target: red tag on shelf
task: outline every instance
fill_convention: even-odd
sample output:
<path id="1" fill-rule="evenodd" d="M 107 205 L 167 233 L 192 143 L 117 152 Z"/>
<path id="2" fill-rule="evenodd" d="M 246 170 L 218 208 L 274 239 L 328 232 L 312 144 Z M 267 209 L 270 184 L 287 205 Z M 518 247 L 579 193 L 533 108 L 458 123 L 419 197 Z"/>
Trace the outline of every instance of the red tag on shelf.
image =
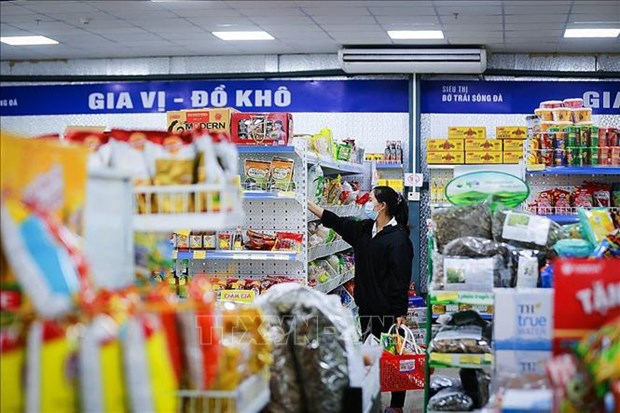
<path id="1" fill-rule="evenodd" d="M 554 309 L 554 354 L 568 353 L 572 344 L 590 332 L 599 328 L 614 318 L 620 316 L 620 259 L 582 260 L 557 260 L 554 265 L 554 282 L 555 286 Z"/>

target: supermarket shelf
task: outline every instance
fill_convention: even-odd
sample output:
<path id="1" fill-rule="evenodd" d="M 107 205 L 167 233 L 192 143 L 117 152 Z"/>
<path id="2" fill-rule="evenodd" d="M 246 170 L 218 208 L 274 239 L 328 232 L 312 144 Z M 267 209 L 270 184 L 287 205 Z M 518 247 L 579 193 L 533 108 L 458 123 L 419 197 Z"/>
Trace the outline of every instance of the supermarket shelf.
<path id="1" fill-rule="evenodd" d="M 243 196 L 245 200 L 262 200 L 285 199 L 297 199 L 297 194 L 294 192 L 272 191 L 259 191 L 247 190 L 243 192 Z"/>
<path id="2" fill-rule="evenodd" d="M 487 313 L 481 313 L 479 312 L 480 317 L 485 320 L 489 320 L 492 321 L 493 319 L 493 314 Z M 435 320 L 439 318 L 442 314 L 434 313 L 431 316 L 433 320 Z M 448 314 L 452 313 L 453 312 L 448 312 Z"/>
<path id="3" fill-rule="evenodd" d="M 403 164 L 397 163 L 377 163 L 376 165 L 376 169 L 403 169 Z"/>
<path id="4" fill-rule="evenodd" d="M 322 156 L 318 156 L 316 153 L 308 152 L 308 164 L 319 164 L 323 170 L 324 173 L 333 174 L 362 174 L 364 171 L 364 167 L 362 164 L 358 164 L 349 162 L 339 161 Z"/>
<path id="5" fill-rule="evenodd" d="M 324 206 L 321 207 L 332 212 L 341 217 L 348 217 L 357 216 L 360 214 L 361 208 L 354 204 L 348 205 Z M 317 221 L 321 219 L 311 214 L 309 214 L 308 221 Z"/>
<path id="6" fill-rule="evenodd" d="M 346 273 L 344 274 L 338 275 L 325 283 L 319 283 L 313 288 L 324 293 L 329 293 L 341 285 L 342 285 L 355 277 L 353 273 Z"/>
<path id="7" fill-rule="evenodd" d="M 453 169 L 457 166 L 459 166 L 462 164 L 429 164 L 428 167 L 428 169 L 441 169 L 448 170 Z"/>
<path id="8" fill-rule="evenodd" d="M 182 390 L 178 392 L 179 397 L 183 399 L 188 399 L 190 406 L 198 404 L 204 406 L 204 400 L 212 400 L 215 407 L 214 413 L 218 413 L 227 411 L 231 408 L 238 413 L 257 413 L 263 410 L 269 402 L 270 398 L 269 380 L 267 372 L 261 372 L 250 377 L 241 383 L 235 390 L 227 391 Z M 224 410 L 224 406 L 229 406 L 225 409 Z"/>
<path id="9" fill-rule="evenodd" d="M 134 231 L 150 232 L 172 232 L 179 229 L 190 228 L 194 230 L 211 230 L 215 231 L 228 229 L 232 229 L 243 224 L 245 219 L 243 213 L 235 213 L 231 214 L 223 213 L 190 213 L 186 214 L 134 214 L 133 219 L 133 227 Z"/>
<path id="10" fill-rule="evenodd" d="M 321 258 L 344 251 L 351 248 L 351 246 L 343 240 L 339 240 L 328 244 L 323 244 L 313 247 L 309 248 L 308 253 L 308 262 Z"/>
<path id="11" fill-rule="evenodd" d="M 173 259 L 190 259 L 199 260 L 203 259 L 224 260 L 246 260 L 269 261 L 297 261 L 299 257 L 297 253 L 286 251 L 258 251 L 246 250 L 240 251 L 218 250 L 175 250 L 173 253 Z"/>
<path id="12" fill-rule="evenodd" d="M 579 219 L 578 215 L 543 215 L 546 217 L 554 221 L 559 224 L 571 224 L 578 223 Z"/>
<path id="13" fill-rule="evenodd" d="M 273 153 L 294 153 L 297 149 L 293 146 L 282 145 L 272 146 L 248 145 L 237 145 L 237 152 L 240 154 L 249 154 L 264 153 L 268 154 Z"/>
<path id="14" fill-rule="evenodd" d="M 613 175 L 617 174 L 620 175 L 620 166 L 586 166 L 582 167 L 572 166 L 567 166 L 565 167 L 548 167 L 542 170 L 532 170 L 526 171 L 527 174 L 532 175 L 602 175 Z"/>
<path id="15" fill-rule="evenodd" d="M 430 352 L 430 361 L 429 363 L 430 367 L 443 368 L 477 368 L 492 367 L 493 363 L 493 354 L 476 354 L 438 353 Z"/>

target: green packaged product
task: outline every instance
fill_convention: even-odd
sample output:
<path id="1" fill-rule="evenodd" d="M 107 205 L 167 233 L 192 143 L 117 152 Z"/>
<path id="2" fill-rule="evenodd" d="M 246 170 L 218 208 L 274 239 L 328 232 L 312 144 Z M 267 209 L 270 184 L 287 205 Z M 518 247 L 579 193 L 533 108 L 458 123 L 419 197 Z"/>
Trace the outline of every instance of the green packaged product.
<path id="1" fill-rule="evenodd" d="M 599 149 L 596 147 L 591 147 L 593 148 L 589 148 L 589 164 L 592 165 L 599 165 Z"/>

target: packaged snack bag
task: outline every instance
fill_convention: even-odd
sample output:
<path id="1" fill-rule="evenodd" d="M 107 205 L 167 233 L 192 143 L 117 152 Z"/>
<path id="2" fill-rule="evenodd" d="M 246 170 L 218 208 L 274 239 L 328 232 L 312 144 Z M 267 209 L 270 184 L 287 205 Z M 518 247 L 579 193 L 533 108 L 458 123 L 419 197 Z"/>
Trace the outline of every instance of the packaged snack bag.
<path id="1" fill-rule="evenodd" d="M 123 361 L 130 411 L 143 411 L 167 413 L 177 411 L 177 398 L 178 384 L 170 358 L 166 340 L 160 321 L 157 317 L 151 314 L 140 314 L 129 318 L 121 327 L 120 334 L 122 345 Z"/>
<path id="2" fill-rule="evenodd" d="M 326 128 L 321 130 L 318 134 L 313 135 L 310 140 L 311 147 L 318 155 L 332 158 L 333 156 L 332 150 L 333 142 L 333 132 L 329 129 Z"/>
<path id="3" fill-rule="evenodd" d="M 225 174 L 218 160 L 216 146 L 212 139 L 211 135 L 200 132 L 194 135 L 194 143 L 196 147 L 198 155 L 198 163 L 196 175 L 196 182 L 200 184 L 202 183 L 211 184 L 222 184 L 225 180 Z M 197 209 L 204 212 L 218 212 L 221 208 L 221 198 L 219 192 L 208 192 L 205 194 L 198 194 L 196 197 Z M 226 157 L 227 161 L 230 158 Z"/>
<path id="4" fill-rule="evenodd" d="M 0 328 L 0 386 L 2 397 L 0 397 L 0 411 L 5 412 L 19 412 L 23 411 L 24 397 L 24 380 L 22 376 L 25 359 L 26 347 L 20 329 L 14 326 Z"/>
<path id="5" fill-rule="evenodd" d="M 83 145 L 87 147 L 91 153 L 88 158 L 88 169 L 95 169 L 109 166 L 111 157 L 111 143 L 109 143 L 109 136 L 106 132 L 90 131 L 72 131 L 70 130 L 65 133 L 65 140 Z"/>
<path id="6" fill-rule="evenodd" d="M 42 320 L 33 322 L 30 328 L 27 343 L 26 388 L 26 412 L 78 412 L 78 344 L 76 330 L 76 326 L 66 326 L 50 320 Z"/>
<path id="7" fill-rule="evenodd" d="M 5 255 L 18 281 L 32 301 L 38 313 L 48 317 L 55 317 L 65 313 L 74 307 L 74 301 L 82 288 L 87 289 L 89 284 L 88 273 L 83 256 L 80 253 L 76 238 L 50 216 L 40 212 L 36 212 L 19 201 L 8 200 L 1 206 L 2 223 L 1 227 L 3 248 L 7 251 Z"/>
<path id="8" fill-rule="evenodd" d="M 299 233 L 283 232 L 276 232 L 276 241 L 273 250 L 300 252 L 303 242 L 303 234 Z"/>
<path id="9" fill-rule="evenodd" d="M 134 185 L 139 186 L 147 186 L 152 184 L 152 177 L 149 173 L 145 152 L 145 148 L 153 145 L 148 138 L 151 132 L 141 131 L 129 131 L 117 129 L 112 129 L 110 133 L 111 151 L 110 163 L 112 167 L 128 172 L 132 176 Z M 147 212 L 152 212 L 151 199 L 147 199 L 146 195 L 142 194 L 137 198 L 137 204 L 138 212 L 142 213 Z"/>
<path id="10" fill-rule="evenodd" d="M 295 160 L 274 157 L 271 163 L 270 172 L 270 178 L 272 183 L 271 188 L 272 189 L 283 191 L 291 191 L 291 184 L 293 177 Z"/>
<path id="11" fill-rule="evenodd" d="M 246 190 L 265 190 L 267 189 L 271 174 L 271 162 L 267 161 L 247 159 L 244 162 L 244 184 Z"/>
<path id="12" fill-rule="evenodd" d="M 125 404 L 125 390 L 120 340 L 118 336 L 118 326 L 112 318 L 106 315 L 98 315 L 85 329 L 80 343 L 79 354 L 80 391 L 82 412 L 101 412 L 105 411 L 121 413 L 127 411 Z"/>
<path id="13" fill-rule="evenodd" d="M 587 210 L 583 208 L 579 208 L 578 213 L 580 221 L 583 238 L 589 240 L 592 244 L 597 245 L 610 233 L 615 229 L 611 216 L 606 208 L 596 208 L 591 210 Z"/>
<path id="14" fill-rule="evenodd" d="M 584 185 L 585 186 L 579 186 L 575 188 L 572 195 L 573 201 L 573 207 L 581 207 L 590 208 L 594 206 L 594 201 L 592 188 L 588 186 Z"/>
<path id="15" fill-rule="evenodd" d="M 184 371 L 187 375 L 190 388 L 204 390 L 210 389 L 218 373 L 218 362 L 220 353 L 219 338 L 216 333 L 214 321 L 214 312 L 215 295 L 207 276 L 195 276 L 189 286 L 189 298 L 195 305 L 195 309 L 178 312 L 177 317 L 180 327 L 185 357 Z M 226 288 L 225 280 L 220 280 L 221 282 L 218 288 Z"/>

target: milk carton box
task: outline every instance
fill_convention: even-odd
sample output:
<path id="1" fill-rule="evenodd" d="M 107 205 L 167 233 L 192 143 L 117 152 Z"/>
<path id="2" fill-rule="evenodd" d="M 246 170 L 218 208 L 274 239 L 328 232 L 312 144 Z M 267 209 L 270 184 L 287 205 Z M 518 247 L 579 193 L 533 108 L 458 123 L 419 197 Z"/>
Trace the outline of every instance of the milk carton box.
<path id="1" fill-rule="evenodd" d="M 550 351 L 553 334 L 553 289 L 524 288 L 518 289 L 494 289 L 496 322 L 494 324 L 494 350 Z"/>

